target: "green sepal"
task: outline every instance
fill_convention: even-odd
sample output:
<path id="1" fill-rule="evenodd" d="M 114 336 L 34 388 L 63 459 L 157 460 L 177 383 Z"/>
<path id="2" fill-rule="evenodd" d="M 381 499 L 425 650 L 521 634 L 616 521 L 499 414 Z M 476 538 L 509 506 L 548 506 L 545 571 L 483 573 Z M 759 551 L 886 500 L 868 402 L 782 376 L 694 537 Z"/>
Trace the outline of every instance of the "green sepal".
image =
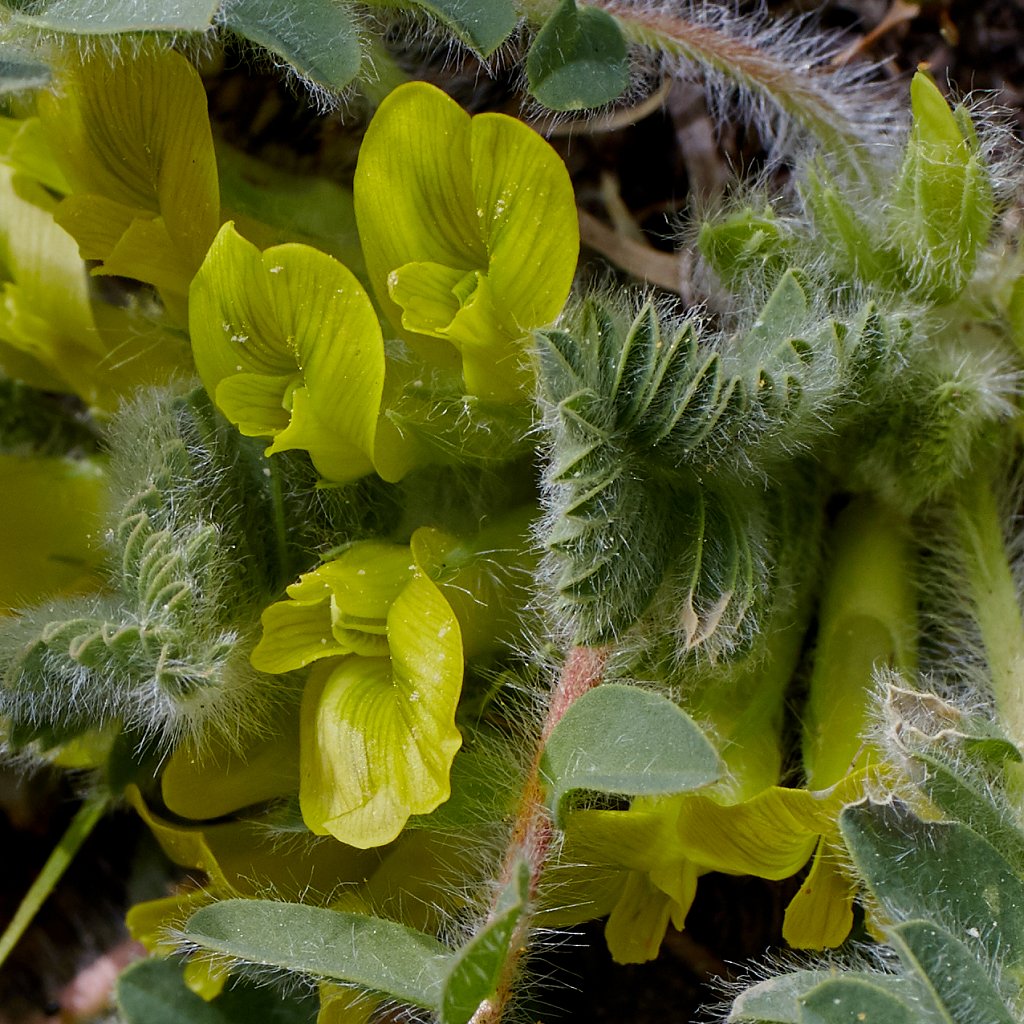
<path id="1" fill-rule="evenodd" d="M 664 696 L 631 686 L 608 683 L 585 693 L 570 706 L 547 740 L 542 761 L 542 772 L 548 787 L 548 804 L 558 825 L 563 823 L 567 796 L 576 789 L 629 796 L 674 794 L 691 791 L 711 784 L 719 778 L 723 767 L 713 746 L 685 712 Z"/>
<path id="2" fill-rule="evenodd" d="M 526 68 L 530 91 L 537 100 L 553 110 L 566 111 L 600 107 L 617 99 L 629 85 L 629 71 L 626 42 L 615 19 L 604 11 L 591 7 L 578 8 L 574 0 L 562 0 L 539 31 L 527 55 Z"/>
<path id="3" fill-rule="evenodd" d="M 885 241 L 859 216 L 843 193 L 841 187 L 821 165 L 808 168 L 801 185 L 801 193 L 813 217 L 815 230 L 828 247 L 831 260 L 843 276 L 868 282 L 889 285 L 898 280 L 899 261 L 896 255 L 885 247 Z"/>
<path id="4" fill-rule="evenodd" d="M 133 32 L 203 32 L 209 29 L 220 5 L 219 0 L 150 0 L 46 0 L 31 4 L 28 11 L 16 10 L 9 15 L 12 21 L 40 30 L 60 32 L 75 35 L 103 35 Z"/>
<path id="5" fill-rule="evenodd" d="M 433 15 L 445 24 L 482 57 L 489 57 L 511 34 L 517 23 L 517 12 L 512 0 L 411 0 L 415 5 Z"/>
<path id="6" fill-rule="evenodd" d="M 234 960 L 351 984 L 432 1011 L 439 1007 L 452 953 L 433 937 L 385 919 L 300 904 L 257 899 L 226 899 L 197 910 L 189 919 L 182 932 L 183 939 L 203 951 Z"/>
<path id="7" fill-rule="evenodd" d="M 962 108 L 952 111 L 932 79 L 918 71 L 911 83 L 913 126 L 893 198 L 892 235 L 918 292 L 936 302 L 951 301 L 963 288 L 973 272 L 979 250 L 987 240 L 995 214 L 991 178 L 981 158 L 970 117 Z"/>
<path id="8" fill-rule="evenodd" d="M 511 871 L 511 879 L 499 894 L 493 913 L 480 931 L 454 955 L 450 969 L 444 983 L 440 1016 L 441 1024 L 468 1024 L 483 1002 L 495 994 L 502 977 L 502 970 L 508 960 L 512 943 L 516 938 L 527 909 L 529 896 L 530 868 L 521 860 Z"/>
<path id="9" fill-rule="evenodd" d="M 327 90 L 339 91 L 348 86 L 360 71 L 363 56 L 360 41 L 360 26 L 348 5 L 337 0 L 310 0 L 298 5 L 290 0 L 246 0 L 225 5 L 224 20 L 226 27 L 267 50 L 303 79 Z"/>

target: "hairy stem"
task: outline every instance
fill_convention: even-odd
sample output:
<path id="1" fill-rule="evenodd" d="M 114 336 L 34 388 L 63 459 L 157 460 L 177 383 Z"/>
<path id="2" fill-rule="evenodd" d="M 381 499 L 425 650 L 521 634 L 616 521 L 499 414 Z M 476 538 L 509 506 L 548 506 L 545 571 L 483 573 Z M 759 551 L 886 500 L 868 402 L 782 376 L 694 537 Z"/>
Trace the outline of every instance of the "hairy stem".
<path id="1" fill-rule="evenodd" d="M 536 750 L 529 771 L 514 821 L 500 876 L 501 885 L 507 884 L 516 865 L 525 860 L 529 868 L 531 900 L 536 895 L 554 835 L 554 827 L 544 801 L 540 767 L 544 748 L 553 730 L 569 708 L 578 698 L 601 682 L 609 648 L 577 646 L 570 650 L 556 687 L 552 693 Z M 508 1004 L 520 958 L 525 948 L 530 919 L 525 916 L 510 946 L 510 954 L 504 965 L 494 996 L 484 1002 L 473 1016 L 471 1024 L 498 1024 Z"/>
<path id="2" fill-rule="evenodd" d="M 955 512 L 955 521 L 966 562 L 966 579 L 988 662 L 998 718 L 1009 739 L 1019 747 L 1024 748 L 1024 625 L 1016 585 L 1009 562 L 999 507 L 989 471 L 983 469 L 969 476 L 960 486 Z"/>
<path id="3" fill-rule="evenodd" d="M 584 0 L 584 5 L 604 11 L 615 19 L 627 41 L 716 72 L 749 92 L 758 104 L 767 104 L 817 138 L 829 152 L 851 168 L 865 170 L 862 151 L 880 127 L 876 119 L 870 125 L 856 113 L 870 110 L 875 118 L 885 106 L 876 95 L 870 103 L 849 104 L 851 84 L 838 75 L 834 67 L 807 50 L 797 38 L 777 40 L 758 38 L 757 26 L 726 13 L 715 23 L 662 10 L 642 7 L 626 0 Z"/>

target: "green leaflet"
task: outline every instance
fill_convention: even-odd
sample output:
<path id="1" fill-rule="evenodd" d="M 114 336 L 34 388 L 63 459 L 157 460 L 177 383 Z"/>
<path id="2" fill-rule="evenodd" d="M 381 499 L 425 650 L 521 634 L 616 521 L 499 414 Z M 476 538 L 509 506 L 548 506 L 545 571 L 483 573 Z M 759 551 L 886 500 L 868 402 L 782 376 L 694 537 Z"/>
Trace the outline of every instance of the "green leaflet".
<path id="1" fill-rule="evenodd" d="M 804 1024 L 801 1003 L 812 993 L 837 980 L 835 971 L 822 969 L 798 971 L 769 979 L 747 989 L 734 1001 L 728 1020 L 730 1024 Z M 870 974 L 866 972 L 849 972 L 842 975 L 843 981 L 861 985 L 868 985 L 894 1000 L 898 1006 L 904 997 L 912 998 L 915 994 L 911 980 L 895 975 Z M 888 1024 L 883 1018 L 875 1024 Z"/>
<path id="2" fill-rule="evenodd" d="M 840 827 L 854 863 L 887 913 L 895 917 L 921 917 L 968 938 L 973 957 L 982 955 L 1008 966 L 1017 965 L 1024 959 L 1024 885 L 1005 861 L 988 842 L 961 823 L 922 822 L 899 803 L 885 804 L 861 804 L 846 808 L 840 816 Z"/>
<path id="3" fill-rule="evenodd" d="M 623 93 L 629 84 L 629 72 L 626 43 L 616 21 L 604 11 L 591 7 L 578 8 L 574 0 L 561 0 L 560 4 L 539 31 L 528 54 L 526 68 L 531 93 L 543 104 L 554 110 L 565 111 L 598 107 L 613 101 Z"/>
<path id="4" fill-rule="evenodd" d="M 202 82 L 192 65 L 175 51 L 143 45 L 133 59 L 110 63 L 100 54 L 85 58 L 62 75 L 60 94 L 42 94 L 38 107 L 49 135 L 60 140 L 60 165 L 74 191 L 57 208 L 57 221 L 78 241 L 82 258 L 101 261 L 99 272 L 126 276 L 157 286 L 173 304 L 181 303 L 219 225 L 219 200 L 216 163 Z"/>
<path id="5" fill-rule="evenodd" d="M 915 1012 L 909 1004 L 876 983 L 874 979 L 841 977 L 824 982 L 801 997 L 799 1024 L 914 1024 Z"/>
<path id="6" fill-rule="evenodd" d="M 266 454 L 293 449 L 306 449 L 321 475 L 340 482 L 353 480 L 372 470 L 385 370 L 382 333 L 368 296 L 351 272 L 332 258 L 311 247 L 295 243 L 272 247 L 262 254 L 228 223 L 220 230 L 190 290 L 190 326 L 197 369 L 210 396 L 245 435 L 273 437 Z"/>
<path id="7" fill-rule="evenodd" d="M 913 920 L 894 926 L 889 936 L 901 958 L 918 981 L 923 992 L 921 1002 L 933 1005 L 938 1019 L 956 1024 L 972 1024 L 981 1020 L 989 1024 L 1014 1024 L 1018 1018 L 1008 1008 L 979 960 L 977 952 L 931 921 Z"/>
<path id="8" fill-rule="evenodd" d="M 203 950 L 246 962 L 351 984 L 427 1009 L 438 1009 L 452 953 L 432 937 L 384 919 L 299 904 L 256 899 L 227 899 L 203 908 L 192 915 L 183 930 L 185 940 Z"/>
<path id="9" fill-rule="evenodd" d="M 354 186 L 357 221 L 372 287 L 385 314 L 427 358 L 439 366 L 450 362 L 450 350 L 431 339 L 442 339 L 459 350 L 467 392 L 487 399 L 521 401 L 531 380 L 524 347 L 529 330 L 553 322 L 564 305 L 574 273 L 578 251 L 578 226 L 571 183 L 562 161 L 541 137 L 517 120 L 490 112 L 471 118 L 439 90 L 422 82 L 396 88 L 383 102 L 369 128 L 360 151 Z"/>
<path id="10" fill-rule="evenodd" d="M 529 890 L 530 871 L 526 862 L 519 862 L 511 873 L 511 880 L 498 897 L 492 916 L 470 942 L 455 954 L 444 984 L 440 1017 L 442 1024 L 467 1024 L 485 1000 L 495 994 L 511 947 L 526 913 Z"/>
<path id="11" fill-rule="evenodd" d="M 264 1024 L 313 1024 L 317 1013 L 315 999 L 294 991 L 283 995 L 271 987 L 251 987 L 235 982 L 213 1001 L 204 1000 L 186 985 L 181 963 L 163 958 L 151 958 L 136 962 L 119 974 L 116 992 L 117 1006 L 124 1024 L 251 1024 L 254 1020 Z"/>
<path id="12" fill-rule="evenodd" d="M 220 5 L 219 0 L 128 0 L 35 0 L 27 4 L 17 4 L 11 18 L 15 21 L 38 29 L 89 35 L 152 31 L 177 32 L 202 32 L 208 30 Z"/>
<path id="13" fill-rule="evenodd" d="M 517 22 L 516 7 L 511 0 L 411 0 L 415 5 L 432 14 L 447 25 L 466 43 L 483 57 L 488 57 L 509 37 Z"/>
<path id="14" fill-rule="evenodd" d="M 225 26 L 268 50 L 304 79 L 327 90 L 341 90 L 350 84 L 360 70 L 362 55 L 359 37 L 359 25 L 349 7 L 339 0 L 306 0 L 300 5 L 288 0 L 243 0 L 225 5 Z"/>
<path id="15" fill-rule="evenodd" d="M 548 739 L 541 769 L 548 785 L 548 803 L 558 824 L 563 824 L 566 797 L 575 789 L 622 795 L 655 795 L 688 792 L 711 784 L 719 778 L 722 767 L 715 749 L 692 720 L 680 708 L 663 696 L 630 686 L 607 683 L 584 694 L 571 705 Z"/>

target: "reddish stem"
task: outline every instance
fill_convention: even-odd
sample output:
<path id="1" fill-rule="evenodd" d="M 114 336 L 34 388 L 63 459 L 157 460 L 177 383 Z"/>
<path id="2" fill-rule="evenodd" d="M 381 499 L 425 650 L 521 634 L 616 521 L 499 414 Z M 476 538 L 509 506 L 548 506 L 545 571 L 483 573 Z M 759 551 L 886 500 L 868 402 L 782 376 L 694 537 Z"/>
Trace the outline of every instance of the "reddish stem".
<path id="1" fill-rule="evenodd" d="M 544 802 L 540 768 L 543 752 L 551 734 L 568 709 L 578 698 L 601 682 L 609 651 L 605 646 L 599 648 L 578 646 L 570 650 L 556 686 L 551 695 L 536 751 L 524 786 L 499 879 L 501 887 L 509 883 L 516 865 L 525 860 L 530 872 L 529 895 L 532 900 L 536 895 L 551 845 L 554 827 Z M 503 967 L 501 978 L 493 998 L 482 1004 L 471 1020 L 471 1024 L 499 1024 L 507 1004 L 519 959 L 525 947 L 529 921 L 524 918 L 512 942 L 510 955 Z"/>

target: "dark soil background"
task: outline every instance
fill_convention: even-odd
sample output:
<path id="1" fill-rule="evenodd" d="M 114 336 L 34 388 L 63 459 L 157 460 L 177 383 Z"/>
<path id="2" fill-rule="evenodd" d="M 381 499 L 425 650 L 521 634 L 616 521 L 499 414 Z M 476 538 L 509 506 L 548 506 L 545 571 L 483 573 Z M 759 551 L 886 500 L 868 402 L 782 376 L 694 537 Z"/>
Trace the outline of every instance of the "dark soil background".
<path id="1" fill-rule="evenodd" d="M 658 282 L 660 273 L 676 274 L 676 262 L 658 259 L 671 251 L 679 220 L 695 197 L 711 198 L 728 185 L 731 167 L 756 166 L 761 142 L 741 126 L 714 127 L 708 116 L 699 87 L 677 83 L 663 90 L 660 103 L 614 119 L 615 127 L 560 124 L 552 138 L 572 170 L 584 216 L 584 238 L 591 249 Z M 562 948 L 537 957 L 536 970 L 552 979 L 537 1003 L 526 1008 L 530 1020 L 622 1024 L 667 1024 L 699 1020 L 700 1007 L 722 998 L 716 979 L 737 978 L 744 962 L 780 950 L 782 911 L 800 880 L 771 884 L 757 880 L 710 875 L 703 878 L 684 933 L 670 932 L 659 959 L 647 965 L 614 966 L 604 949 L 600 921 L 566 938 Z M 769 3 L 771 12 L 809 14 L 825 28 L 847 32 L 847 59 L 876 62 L 881 77 L 903 82 L 922 64 L 955 95 L 978 90 L 1006 108 L 1019 136 L 1024 138 L 1024 2 L 1017 0 L 836 0 Z M 98 827 L 0 976 L 0 1024 L 84 1019 L 63 987 L 104 952 L 124 945 L 123 912 L 130 903 L 155 895 L 166 881 L 153 846 L 133 816 L 115 814 Z M 324 117 L 271 76 L 254 76 L 230 58 L 209 73 L 210 107 L 219 131 L 231 142 L 279 163 L 350 176 L 358 134 L 334 117 Z M 0 927 L 10 917 L 77 805 L 72 783 L 46 774 L 26 780 L 10 772 L 0 776 L 0 845 L 4 870 L 0 893 Z M 464 103 L 516 111 L 519 104 L 512 82 L 489 79 L 472 65 L 438 72 L 438 79 Z"/>

